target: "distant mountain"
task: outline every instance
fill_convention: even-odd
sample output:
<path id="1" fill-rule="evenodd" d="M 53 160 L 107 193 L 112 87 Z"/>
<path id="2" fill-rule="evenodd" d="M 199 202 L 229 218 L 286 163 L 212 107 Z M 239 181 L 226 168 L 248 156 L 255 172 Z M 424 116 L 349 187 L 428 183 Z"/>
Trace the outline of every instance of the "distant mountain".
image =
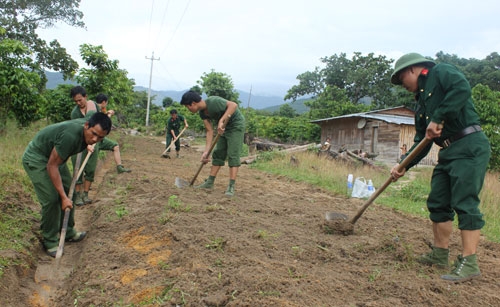
<path id="1" fill-rule="evenodd" d="M 48 81 L 46 85 L 47 90 L 48 89 L 53 89 L 57 87 L 57 85 L 62 84 L 72 84 L 76 85 L 78 83 L 75 81 L 64 80 L 62 74 L 58 72 L 51 72 L 45 71 Z"/>
<path id="2" fill-rule="evenodd" d="M 248 92 L 237 90 L 239 94 L 239 99 L 241 102 L 241 106 L 245 108 L 249 107 L 258 110 L 265 110 L 271 112 L 271 113 L 277 110 L 284 104 L 288 103 L 283 100 L 283 97 L 275 96 L 268 96 L 252 95 Z M 157 105 L 161 106 L 164 98 L 169 97 L 175 101 L 180 102 L 182 96 L 188 89 L 180 91 L 161 91 L 151 90 L 152 102 Z M 290 104 L 299 114 L 309 111 L 300 99 L 295 102 Z M 137 86 L 133 88 L 136 91 L 143 91 L 148 92 L 148 88 Z"/>
<path id="3" fill-rule="evenodd" d="M 283 97 L 275 96 L 254 95 L 244 91 L 238 90 L 239 95 L 239 99 L 241 102 L 241 107 L 245 108 L 249 107 L 258 110 L 265 110 L 271 112 L 271 113 L 277 111 L 284 104 L 288 103 L 300 114 L 308 111 L 308 108 L 304 106 L 302 99 L 292 103 L 283 101 Z M 162 102 L 165 97 L 171 97 L 175 102 L 180 102 L 182 96 L 188 89 L 180 91 L 166 90 L 155 90 L 151 90 L 152 103 L 162 107 Z M 64 80 L 61 73 L 55 72 L 45 72 L 48 80 L 46 88 L 51 89 L 56 88 L 58 84 L 78 84 L 74 81 Z M 135 86 L 133 91 L 144 91 L 147 93 L 149 89 L 142 86 Z"/>
<path id="4" fill-rule="evenodd" d="M 299 99 L 294 102 L 286 102 L 286 104 L 289 104 L 298 114 L 302 114 L 309 111 L 309 107 L 305 106 L 305 102 L 309 100 L 310 99 Z M 279 111 L 279 110 L 283 104 L 279 105 L 277 105 L 261 109 L 264 111 L 268 111 L 266 112 L 273 113 Z"/>

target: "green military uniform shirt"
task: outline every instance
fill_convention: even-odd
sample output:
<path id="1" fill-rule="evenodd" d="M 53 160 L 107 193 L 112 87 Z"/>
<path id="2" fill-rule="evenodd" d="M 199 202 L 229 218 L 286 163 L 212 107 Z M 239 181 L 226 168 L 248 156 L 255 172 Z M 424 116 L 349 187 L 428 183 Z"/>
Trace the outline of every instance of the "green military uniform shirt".
<path id="1" fill-rule="evenodd" d="M 443 123 L 443 129 L 441 137 L 433 141 L 439 145 L 443 141 L 456 134 L 465 128 L 474 125 L 479 125 L 480 120 L 472 102 L 470 84 L 462 73 L 452 65 L 444 63 L 440 63 L 429 69 L 424 70 L 419 77 L 418 82 L 418 92 L 416 96 L 417 100 L 415 119 L 415 124 L 416 134 L 414 139 L 415 143 L 411 150 L 425 137 L 426 129 L 430 122 Z M 407 170 L 415 165 L 429 153 L 432 143 L 426 148 L 408 165 Z"/>
<path id="2" fill-rule="evenodd" d="M 33 140 L 29 144 L 24 154 L 24 156 L 28 161 L 46 164 L 47 163 L 53 148 L 55 148 L 60 157 L 65 161 L 71 156 L 84 150 L 87 145 L 85 142 L 83 135 L 83 127 L 86 120 L 84 119 L 74 120 L 66 121 L 52 125 L 46 127 L 37 133 Z"/>
<path id="3" fill-rule="evenodd" d="M 227 100 L 217 96 L 210 96 L 205 100 L 207 108 L 207 115 L 204 110 L 200 110 L 199 113 L 200 117 L 204 120 L 207 119 L 212 121 L 215 128 L 218 126 L 218 123 L 225 112 L 227 108 Z M 238 108 L 231 116 L 229 120 L 226 124 L 226 131 L 229 130 L 245 127 L 245 121 L 243 116 Z"/>
<path id="4" fill-rule="evenodd" d="M 174 130 L 176 137 L 179 133 L 181 123 L 183 123 L 185 119 L 182 115 L 178 114 L 176 119 L 175 120 L 171 117 L 172 118 L 169 118 L 167 126 L 167 133 L 171 134 L 171 130 Z"/>

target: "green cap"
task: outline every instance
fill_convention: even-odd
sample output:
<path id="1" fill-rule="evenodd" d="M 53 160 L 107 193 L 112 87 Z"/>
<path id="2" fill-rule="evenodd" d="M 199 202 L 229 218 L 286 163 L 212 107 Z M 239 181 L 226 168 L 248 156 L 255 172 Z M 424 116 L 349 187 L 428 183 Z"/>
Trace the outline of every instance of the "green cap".
<path id="1" fill-rule="evenodd" d="M 402 84 L 400 80 L 399 79 L 399 73 L 404 69 L 410 66 L 421 63 L 427 63 L 432 64 L 433 67 L 436 63 L 433 61 L 428 59 L 417 53 L 408 53 L 399 58 L 396 62 L 393 74 L 391 76 L 391 83 L 395 84 L 396 85 L 400 85 Z"/>

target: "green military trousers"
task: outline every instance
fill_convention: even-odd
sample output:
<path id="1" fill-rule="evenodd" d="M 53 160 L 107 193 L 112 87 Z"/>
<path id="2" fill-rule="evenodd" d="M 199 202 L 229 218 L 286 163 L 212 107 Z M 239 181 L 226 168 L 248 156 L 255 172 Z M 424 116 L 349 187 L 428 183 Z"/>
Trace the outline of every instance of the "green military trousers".
<path id="1" fill-rule="evenodd" d="M 41 205 L 41 222 L 40 226 L 44 245 L 46 249 L 57 247 L 59 243 L 59 234 L 62 227 L 64 217 L 64 213 L 61 208 L 61 199 L 50 178 L 46 168 L 46 162 L 37 162 L 23 157 L 23 166 L 32 182 L 38 199 Z M 72 178 L 66 163 L 63 163 L 59 168 L 64 188 L 68 194 Z M 70 213 L 66 235 L 66 239 L 73 238 L 76 234 L 74 227 L 74 206 Z"/>
<path id="2" fill-rule="evenodd" d="M 479 194 L 482 188 L 491 152 L 489 143 L 487 138 L 483 132 L 477 132 L 469 135 L 453 143 L 448 147 L 440 150 L 438 163 L 433 172 L 431 182 L 431 191 L 428 197 L 427 204 L 430 214 L 430 219 L 434 222 L 439 223 L 449 221 L 454 219 L 456 213 L 458 216 L 458 228 L 462 230 L 477 230 L 482 228 L 485 223 L 479 208 L 480 201 Z"/>

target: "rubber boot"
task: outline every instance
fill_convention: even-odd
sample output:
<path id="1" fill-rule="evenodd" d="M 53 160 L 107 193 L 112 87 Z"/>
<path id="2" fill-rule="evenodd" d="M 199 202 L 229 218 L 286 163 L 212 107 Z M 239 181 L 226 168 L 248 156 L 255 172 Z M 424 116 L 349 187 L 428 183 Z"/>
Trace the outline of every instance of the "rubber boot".
<path id="1" fill-rule="evenodd" d="M 214 186 L 215 176 L 209 176 L 205 181 L 205 182 L 200 185 L 196 186 L 195 187 L 195 188 L 212 189 L 213 189 Z"/>
<path id="2" fill-rule="evenodd" d="M 83 195 L 83 197 L 82 198 L 84 203 L 87 204 L 91 204 L 92 202 L 92 201 L 88 196 L 88 192 L 89 194 L 88 190 L 86 193 L 84 190 Z"/>
<path id="3" fill-rule="evenodd" d="M 131 172 L 131 170 L 124 167 L 122 166 L 124 165 L 117 165 L 117 171 L 120 175 L 120 173 L 128 172 L 126 173 Z"/>
<path id="4" fill-rule="evenodd" d="M 225 196 L 226 195 L 231 197 L 234 196 L 235 188 L 235 180 L 230 180 L 229 184 L 225 192 Z"/>
<path id="5" fill-rule="evenodd" d="M 477 262 L 477 258 L 476 254 L 475 254 L 464 257 L 458 254 L 457 259 L 454 263 L 454 268 L 451 273 L 446 275 L 442 275 L 441 278 L 445 280 L 457 283 L 469 280 L 476 277 L 480 277 L 481 273 Z"/>
<path id="6" fill-rule="evenodd" d="M 76 192 L 75 191 L 74 198 L 74 204 L 77 206 L 83 206 L 85 204 L 83 200 L 83 192 L 78 192 L 80 191 Z"/>
<path id="7" fill-rule="evenodd" d="M 434 247 L 432 247 L 432 251 L 430 253 L 422 255 L 421 257 L 416 260 L 420 263 L 428 265 L 435 265 L 439 267 L 447 267 L 449 266 L 448 261 L 449 253 L 449 249 Z"/>

